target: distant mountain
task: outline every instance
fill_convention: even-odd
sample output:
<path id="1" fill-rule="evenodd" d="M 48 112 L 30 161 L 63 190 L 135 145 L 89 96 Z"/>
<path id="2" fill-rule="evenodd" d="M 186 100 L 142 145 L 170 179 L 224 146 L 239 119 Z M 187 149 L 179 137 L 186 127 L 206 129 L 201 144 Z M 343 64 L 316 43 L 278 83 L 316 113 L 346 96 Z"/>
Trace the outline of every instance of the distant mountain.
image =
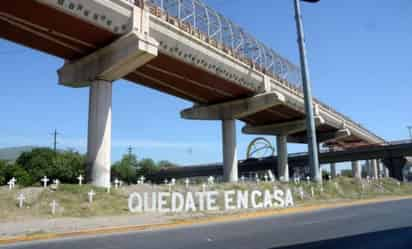
<path id="1" fill-rule="evenodd" d="M 23 152 L 27 152 L 31 151 L 36 147 L 32 146 L 23 146 L 19 147 L 14 147 L 4 148 L 0 148 L 0 160 L 11 161 L 15 161 Z"/>

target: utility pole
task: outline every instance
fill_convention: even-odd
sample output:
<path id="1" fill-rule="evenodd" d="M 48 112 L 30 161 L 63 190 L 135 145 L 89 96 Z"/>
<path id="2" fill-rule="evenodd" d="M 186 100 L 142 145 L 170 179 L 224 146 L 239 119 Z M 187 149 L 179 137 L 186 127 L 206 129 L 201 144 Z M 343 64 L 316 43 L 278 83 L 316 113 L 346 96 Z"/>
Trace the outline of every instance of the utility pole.
<path id="1" fill-rule="evenodd" d="M 130 160 L 132 156 L 132 152 L 133 150 L 131 146 L 129 146 L 128 149 L 128 154 L 129 160 Z"/>
<path id="2" fill-rule="evenodd" d="M 299 48 L 302 79 L 304 98 L 306 117 L 307 139 L 308 146 L 309 166 L 311 170 L 312 179 L 316 182 L 321 182 L 322 180 L 320 173 L 319 163 L 318 156 L 318 148 L 316 134 L 316 129 L 315 125 L 312 98 L 309 70 L 306 53 L 305 40 L 304 35 L 302 18 L 300 5 L 300 1 L 308 2 L 313 3 L 319 2 L 319 0 L 294 0 L 295 14 Z"/>
<path id="3" fill-rule="evenodd" d="M 57 153 L 57 142 L 58 144 L 57 140 L 57 136 L 61 134 L 57 132 L 57 130 L 56 128 L 52 134 L 53 136 L 53 147 L 54 153 Z"/>

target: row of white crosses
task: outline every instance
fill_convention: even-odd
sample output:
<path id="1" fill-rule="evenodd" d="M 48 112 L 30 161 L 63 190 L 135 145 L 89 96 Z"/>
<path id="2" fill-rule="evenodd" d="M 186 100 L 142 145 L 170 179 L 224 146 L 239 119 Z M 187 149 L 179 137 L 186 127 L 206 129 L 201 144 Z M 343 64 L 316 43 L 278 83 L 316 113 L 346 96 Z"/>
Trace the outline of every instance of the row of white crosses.
<path id="1" fill-rule="evenodd" d="M 51 180 L 45 176 L 41 179 L 42 184 L 43 182 L 43 187 L 46 188 L 48 184 L 48 182 Z M 83 183 L 84 178 L 82 177 L 84 176 L 80 175 L 77 177 L 78 183 L 81 186 Z M 58 189 L 58 185 L 60 184 L 60 181 L 57 179 L 55 179 L 54 181 L 53 179 L 53 183 Z"/>
<path id="2" fill-rule="evenodd" d="M 24 207 L 24 203 L 26 199 L 25 195 L 22 193 L 21 192 L 17 198 L 18 202 L 18 205 L 20 209 Z M 57 206 L 58 208 L 58 202 L 57 204 L 56 200 L 54 200 L 50 203 L 51 211 L 52 215 L 55 215 L 56 211 Z"/>

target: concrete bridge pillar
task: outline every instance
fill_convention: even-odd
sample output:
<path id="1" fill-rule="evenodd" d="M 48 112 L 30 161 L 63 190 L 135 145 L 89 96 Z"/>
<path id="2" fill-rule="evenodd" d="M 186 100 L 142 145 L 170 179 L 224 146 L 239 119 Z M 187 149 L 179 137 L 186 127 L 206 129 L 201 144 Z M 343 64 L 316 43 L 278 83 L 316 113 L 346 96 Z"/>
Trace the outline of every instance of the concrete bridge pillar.
<path id="1" fill-rule="evenodd" d="M 377 161 L 378 175 L 380 178 L 384 176 L 384 167 L 380 159 L 375 160 Z"/>
<path id="2" fill-rule="evenodd" d="M 112 116 L 111 112 L 112 104 L 112 81 L 97 80 L 92 82 L 90 86 L 89 103 L 88 137 L 87 148 L 87 165 L 88 177 L 91 181 L 93 185 L 101 187 L 107 187 L 110 185 L 111 165 L 111 132 Z"/>
<path id="3" fill-rule="evenodd" d="M 336 178 L 337 174 L 336 165 L 336 163 L 331 163 L 330 166 L 330 170 L 331 176 L 332 178 Z"/>
<path id="4" fill-rule="evenodd" d="M 229 182 L 238 182 L 238 163 L 237 156 L 236 133 L 236 122 L 233 118 L 229 120 L 223 120 L 222 122 L 223 156 L 223 175 L 224 181 Z"/>
<path id="5" fill-rule="evenodd" d="M 371 166 L 372 165 L 371 160 L 366 160 L 365 162 L 366 174 L 367 176 L 372 177 L 372 173 Z"/>
<path id="6" fill-rule="evenodd" d="M 383 175 L 386 179 L 387 178 L 390 176 L 389 171 L 389 170 L 383 163 Z"/>
<path id="7" fill-rule="evenodd" d="M 389 176 L 396 179 L 400 181 L 403 181 L 404 179 L 403 170 L 406 164 L 407 160 L 403 157 L 397 157 L 395 158 L 385 158 L 383 161 L 389 172 Z"/>
<path id="8" fill-rule="evenodd" d="M 288 159 L 287 140 L 287 136 L 285 135 L 278 135 L 276 138 L 278 154 L 278 173 L 279 179 L 280 179 L 285 182 L 289 182 L 289 172 Z"/>
<path id="9" fill-rule="evenodd" d="M 352 164 L 352 174 L 355 179 L 360 179 L 362 178 L 361 174 L 361 170 L 360 163 L 359 161 L 353 161 Z"/>
<path id="10" fill-rule="evenodd" d="M 376 159 L 372 159 L 374 160 L 371 160 L 371 177 L 374 179 L 378 179 L 378 164 Z"/>

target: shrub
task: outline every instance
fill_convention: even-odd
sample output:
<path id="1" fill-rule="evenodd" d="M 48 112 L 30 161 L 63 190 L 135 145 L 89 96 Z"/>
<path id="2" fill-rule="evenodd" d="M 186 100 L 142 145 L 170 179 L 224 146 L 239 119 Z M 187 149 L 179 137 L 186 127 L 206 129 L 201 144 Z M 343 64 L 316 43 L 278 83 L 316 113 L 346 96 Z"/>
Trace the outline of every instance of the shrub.
<path id="1" fill-rule="evenodd" d="M 6 183 L 6 162 L 2 161 L 0 161 L 0 185 L 5 185 Z"/>
<path id="2" fill-rule="evenodd" d="M 44 175 L 51 179 L 58 179 L 62 182 L 73 183 L 77 181 L 76 179 L 79 174 L 85 174 L 85 157 L 76 152 L 71 151 L 55 152 L 48 148 L 38 148 L 28 152 L 23 153 L 17 160 L 16 163 L 22 167 L 31 177 L 33 183 L 39 182 Z"/>

